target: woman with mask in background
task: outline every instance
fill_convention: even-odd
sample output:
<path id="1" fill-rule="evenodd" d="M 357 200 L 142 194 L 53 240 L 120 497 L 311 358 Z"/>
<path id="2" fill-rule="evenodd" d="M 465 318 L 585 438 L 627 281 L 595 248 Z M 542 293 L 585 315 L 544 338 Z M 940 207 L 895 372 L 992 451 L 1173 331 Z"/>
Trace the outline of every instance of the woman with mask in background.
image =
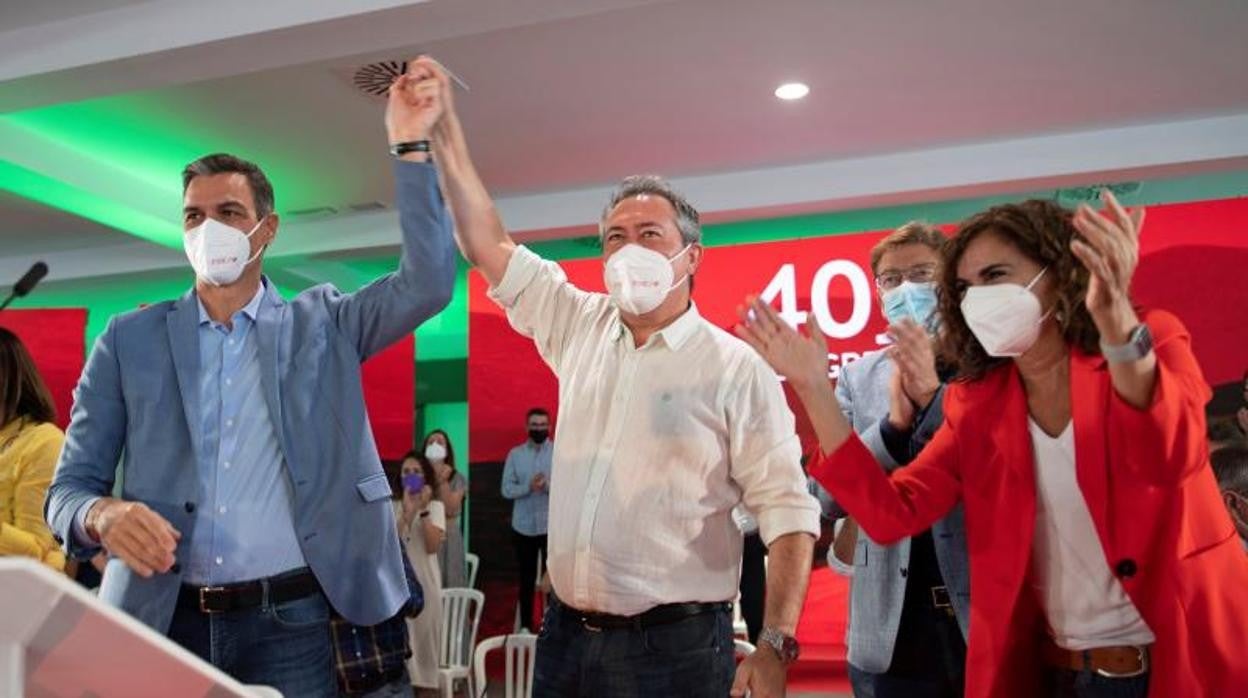
<path id="1" fill-rule="evenodd" d="M 58 571 L 65 568 L 65 557 L 43 517 L 44 503 L 64 437 L 62 432 L 55 424 L 55 406 L 31 356 L 17 335 L 5 328 L 0 328 L 0 556 L 24 556 L 41 562 Z"/>
<path id="2" fill-rule="evenodd" d="M 994 207 L 966 221 L 947 250 L 940 287 L 945 355 L 957 364 L 959 377 L 946 389 L 943 426 L 910 465 L 886 475 L 852 431 L 826 382 L 826 345 L 816 326 L 805 339 L 782 322 L 771 308 L 754 300 L 736 330 L 792 383 L 810 417 L 822 448 L 812 461 L 810 472 L 875 540 L 888 543 L 926 528 L 961 500 L 964 504 L 972 589 L 966 685 L 967 696 L 1237 696 L 1248 684 L 1248 666 L 1241 657 L 1248 640 L 1248 567 L 1209 466 L 1204 409 L 1211 393 L 1193 356 L 1187 331 L 1173 316 L 1160 312 L 1136 313 L 1128 294 L 1138 257 L 1141 210 L 1129 214 L 1106 192 L 1104 214 L 1083 206 L 1073 214 L 1046 200 Z"/>
<path id="3" fill-rule="evenodd" d="M 436 428 L 428 434 L 424 441 L 424 454 L 435 472 L 439 486 L 437 496 L 444 506 L 446 518 L 446 541 L 439 551 L 438 560 L 444 588 L 467 586 L 467 579 L 464 537 L 461 515 L 467 492 L 467 480 L 456 470 L 454 449 L 446 432 Z"/>
<path id="4" fill-rule="evenodd" d="M 400 536 L 424 595 L 424 608 L 417 617 L 408 620 L 410 646 L 412 655 L 408 662 L 408 672 L 419 696 L 437 696 L 442 624 L 441 602 L 443 586 L 437 560 L 438 553 L 446 538 L 446 517 L 444 505 L 438 498 L 437 492 L 440 488 L 434 467 L 416 450 L 404 456 L 401 467 L 401 500 L 396 503 L 396 517 Z"/>

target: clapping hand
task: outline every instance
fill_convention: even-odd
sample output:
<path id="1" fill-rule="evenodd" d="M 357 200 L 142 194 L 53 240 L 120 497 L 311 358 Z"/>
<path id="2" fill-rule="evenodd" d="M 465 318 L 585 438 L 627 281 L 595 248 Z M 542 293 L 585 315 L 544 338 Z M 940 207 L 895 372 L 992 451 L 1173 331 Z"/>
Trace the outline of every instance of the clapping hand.
<path id="1" fill-rule="evenodd" d="M 1085 204 L 1080 206 L 1073 217 L 1073 224 L 1080 234 L 1080 238 L 1071 242 L 1071 251 L 1091 273 L 1084 302 L 1102 337 L 1108 344 L 1119 345 L 1126 342 L 1129 334 L 1139 322 L 1130 302 L 1129 295 L 1130 284 L 1139 259 L 1139 237 L 1144 219 L 1144 210 L 1139 208 L 1129 212 L 1121 206 L 1111 192 L 1104 190 L 1102 196 L 1106 208 L 1098 213 Z"/>
<path id="2" fill-rule="evenodd" d="M 934 355 L 931 338 L 924 328 L 907 318 L 889 327 L 888 334 L 895 343 L 885 351 L 893 362 L 905 394 L 916 408 L 924 408 L 930 403 L 940 386 L 939 378 L 936 372 Z"/>
<path id="3" fill-rule="evenodd" d="M 903 377 L 901 371 L 895 371 L 892 375 L 889 382 L 889 404 L 888 421 L 892 426 L 900 431 L 909 431 L 913 424 L 916 412 L 916 408 L 914 403 L 905 391 Z"/>
<path id="4" fill-rule="evenodd" d="M 749 296 L 743 306 L 738 306 L 737 311 L 740 321 L 733 329 L 736 335 L 753 347 L 775 371 L 797 389 L 804 389 L 826 384 L 828 379 L 828 357 L 826 339 L 814 321 L 806 324 L 810 336 L 803 336 L 787 324 L 769 304 L 763 302 L 756 296 Z"/>

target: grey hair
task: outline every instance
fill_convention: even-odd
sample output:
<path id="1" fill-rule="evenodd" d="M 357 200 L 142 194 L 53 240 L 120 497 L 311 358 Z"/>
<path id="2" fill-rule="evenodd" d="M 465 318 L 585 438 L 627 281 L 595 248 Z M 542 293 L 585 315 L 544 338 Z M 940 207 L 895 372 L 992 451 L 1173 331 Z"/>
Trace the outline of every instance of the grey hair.
<path id="1" fill-rule="evenodd" d="M 633 175 L 622 180 L 614 191 L 600 218 L 599 233 L 601 242 L 605 236 L 605 222 L 610 213 L 621 201 L 633 197 L 645 195 L 659 196 L 667 200 L 676 211 L 676 225 L 681 234 L 682 242 L 687 245 L 701 242 L 701 229 L 698 212 L 683 195 L 678 192 L 662 177 L 655 175 Z"/>

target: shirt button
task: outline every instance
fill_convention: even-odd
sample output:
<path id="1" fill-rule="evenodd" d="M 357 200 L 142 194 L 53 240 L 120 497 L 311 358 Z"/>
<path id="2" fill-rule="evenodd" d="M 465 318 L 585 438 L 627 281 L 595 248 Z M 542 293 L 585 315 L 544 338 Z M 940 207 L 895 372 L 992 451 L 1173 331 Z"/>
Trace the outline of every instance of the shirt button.
<path id="1" fill-rule="evenodd" d="M 220 506 L 222 507 L 219 507 L 219 513 L 221 514 L 225 514 L 228 508 L 224 506 Z"/>
<path id="2" fill-rule="evenodd" d="M 184 508 L 187 513 L 194 513 L 196 506 L 194 502 L 187 501 L 184 505 Z"/>
<path id="3" fill-rule="evenodd" d="M 231 468 L 231 463 L 227 461 L 223 464 L 224 469 L 228 469 L 227 470 Z"/>
<path id="4" fill-rule="evenodd" d="M 215 558 L 215 562 L 218 566 L 223 564 L 223 558 L 219 556 Z"/>
<path id="5" fill-rule="evenodd" d="M 232 338 L 231 338 L 227 340 L 227 342 L 229 345 L 233 345 L 235 344 L 235 340 Z"/>
<path id="6" fill-rule="evenodd" d="M 224 381 L 227 386 L 231 386 L 232 384 L 232 379 L 228 378 Z"/>
<path id="7" fill-rule="evenodd" d="M 227 427 L 232 427 L 234 424 L 234 420 L 232 419 L 227 419 L 226 424 Z"/>

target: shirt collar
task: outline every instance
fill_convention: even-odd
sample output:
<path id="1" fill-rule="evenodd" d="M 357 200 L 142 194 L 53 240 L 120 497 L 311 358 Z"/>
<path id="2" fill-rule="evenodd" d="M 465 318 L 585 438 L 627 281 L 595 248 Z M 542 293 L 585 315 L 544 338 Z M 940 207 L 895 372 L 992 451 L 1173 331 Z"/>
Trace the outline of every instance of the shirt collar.
<path id="1" fill-rule="evenodd" d="M 674 321 L 654 334 L 659 337 L 673 350 L 679 350 L 694 332 L 701 322 L 701 317 L 695 303 L 691 301 L 689 307 Z M 626 326 L 624 325 L 617 309 L 614 321 L 615 325 L 611 333 L 612 340 L 617 341 L 630 335 Z"/>
<path id="2" fill-rule="evenodd" d="M 235 313 L 235 317 L 240 313 L 244 314 L 253 323 L 256 319 L 259 307 L 264 297 L 266 290 L 266 283 L 263 279 L 257 289 L 256 293 L 248 303 L 241 309 Z M 196 292 L 196 300 L 198 308 L 200 325 L 210 324 L 212 321 L 202 301 Z"/>

